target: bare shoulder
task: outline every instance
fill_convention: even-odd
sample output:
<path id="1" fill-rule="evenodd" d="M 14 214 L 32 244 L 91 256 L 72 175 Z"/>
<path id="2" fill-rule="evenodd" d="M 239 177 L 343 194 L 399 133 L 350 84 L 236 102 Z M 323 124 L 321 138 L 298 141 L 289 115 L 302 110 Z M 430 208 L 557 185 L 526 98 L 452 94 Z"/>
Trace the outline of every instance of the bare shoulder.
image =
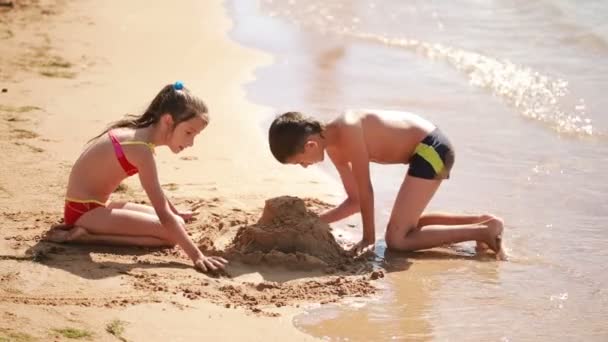
<path id="1" fill-rule="evenodd" d="M 340 131 L 345 130 L 351 129 L 354 127 L 360 127 L 362 118 L 365 113 L 361 111 L 357 110 L 347 110 L 338 115 L 333 121 L 329 122 L 327 126 Z"/>
<path id="2" fill-rule="evenodd" d="M 422 128 L 426 130 L 431 130 L 434 126 L 430 121 L 418 114 L 411 112 L 403 110 L 370 109 L 365 109 L 363 115 L 369 118 L 369 117 L 374 118 L 387 124 L 404 124 L 408 126 L 417 127 Z"/>
<path id="3" fill-rule="evenodd" d="M 347 110 L 340 115 L 328 125 L 328 137 L 332 144 L 335 148 L 336 160 L 351 160 L 351 154 L 354 152 L 359 153 L 363 148 L 366 143 L 363 127 L 363 120 L 365 120 L 365 112 L 354 110 Z"/>
<path id="4" fill-rule="evenodd" d="M 155 157 L 154 153 L 149 146 L 142 144 L 135 144 L 131 145 L 127 145 L 122 147 L 126 150 L 128 160 L 138 168 L 154 166 L 155 164 Z"/>

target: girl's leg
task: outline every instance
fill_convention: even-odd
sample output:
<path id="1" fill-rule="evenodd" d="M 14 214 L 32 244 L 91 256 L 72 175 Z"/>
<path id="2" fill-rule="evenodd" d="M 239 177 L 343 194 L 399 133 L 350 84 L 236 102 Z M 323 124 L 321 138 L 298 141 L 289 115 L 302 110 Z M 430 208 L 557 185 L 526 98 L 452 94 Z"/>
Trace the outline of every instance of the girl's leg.
<path id="1" fill-rule="evenodd" d="M 157 216 L 155 209 L 151 206 L 147 205 L 134 203 L 130 202 L 120 202 L 110 201 L 106 208 L 115 209 L 123 209 L 136 211 L 152 215 Z M 184 217 L 178 216 L 180 220 L 184 220 Z"/>
<path id="2" fill-rule="evenodd" d="M 149 214 L 152 215 L 156 215 L 155 209 L 151 206 L 147 205 L 134 203 L 130 202 L 124 202 L 110 201 L 107 205 L 106 207 L 110 209 L 123 209 L 136 211 Z"/>
<path id="3" fill-rule="evenodd" d="M 68 230 L 57 228 L 52 229 L 46 236 L 44 240 L 61 243 L 65 242 L 85 244 L 104 244 L 109 245 L 132 246 L 157 247 L 169 247 L 173 246 L 167 241 L 155 237 L 139 236 L 111 235 L 100 235 L 90 234 L 86 229 L 76 226 Z"/>
<path id="4" fill-rule="evenodd" d="M 493 250 L 498 253 L 500 249 L 500 235 L 502 231 L 502 221 L 493 218 L 481 223 L 448 225 L 444 223 L 468 222 L 466 217 L 458 216 L 449 217 L 445 215 L 437 216 L 428 216 L 423 223 L 434 223 L 436 224 L 422 226 L 418 229 L 421 214 L 440 185 L 441 180 L 430 180 L 414 177 L 407 175 L 402 185 L 396 199 L 386 233 L 387 246 L 392 249 L 408 251 L 431 248 L 447 244 L 471 240 L 485 242 Z"/>
<path id="5" fill-rule="evenodd" d="M 59 242 L 89 242 L 126 245 L 159 246 L 174 246 L 175 243 L 166 229 L 161 224 L 157 216 L 145 212 L 126 209 L 119 209 L 111 204 L 107 207 L 103 207 L 97 208 L 86 213 L 78 220 L 77 225 L 66 232 L 59 228 L 53 229 L 47 236 L 48 240 Z"/>

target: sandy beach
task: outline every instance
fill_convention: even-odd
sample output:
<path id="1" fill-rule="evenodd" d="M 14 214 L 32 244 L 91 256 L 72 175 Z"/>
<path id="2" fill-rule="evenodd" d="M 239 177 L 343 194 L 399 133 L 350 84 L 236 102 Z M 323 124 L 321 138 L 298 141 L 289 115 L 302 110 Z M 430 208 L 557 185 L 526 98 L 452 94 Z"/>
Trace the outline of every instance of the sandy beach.
<path id="1" fill-rule="evenodd" d="M 608 85 L 608 6 L 605 1 L 417 2 L 361 0 L 257 1 L 224 0 L 164 2 L 148 1 L 0 0 L 0 341 L 186 341 L 214 338 L 220 340 L 457 341 L 606 341 L 608 313 L 607 239 L 608 143 L 607 89 Z M 491 213 L 505 219 L 504 245 L 510 261 L 497 263 L 491 255 L 478 254 L 472 241 L 411 253 L 392 253 L 383 236 L 408 165 L 370 164 L 375 201 L 376 255 L 365 261 L 351 259 L 344 253 L 350 241 L 358 241 L 362 230 L 359 214 L 327 227 L 315 214 L 346 196 L 330 159 L 308 168 L 279 165 L 267 148 L 267 128 L 275 114 L 294 109 L 326 121 L 346 108 L 370 108 L 412 112 L 431 120 L 449 137 L 458 155 L 450 179 L 443 183 L 425 210 L 469 214 Z M 175 155 L 163 146 L 155 150 L 161 185 L 177 207 L 198 212 L 197 220 L 186 225 L 188 233 L 204 253 L 221 255 L 232 261 L 224 275 L 199 274 L 180 249 L 155 249 L 57 244 L 40 241 L 46 231 L 61 220 L 69 171 L 88 141 L 126 113 L 140 114 L 162 86 L 179 80 L 209 106 L 210 124 L 197 138 L 195 146 Z M 129 177 L 112 195 L 113 200 L 148 202 L 137 177 Z"/>
<path id="2" fill-rule="evenodd" d="M 261 119 L 273 114 L 272 109 L 254 105 L 246 100 L 242 85 L 252 80 L 255 68 L 271 62 L 271 56 L 239 46 L 226 36 L 232 24 L 221 1 L 154 2 L 30 1 L 15 1 L 0 7 L 0 148 L 3 152 L 0 174 L 0 341 L 65 340 L 74 336 L 97 341 L 129 340 L 188 341 L 204 337 L 225 340 L 312 340 L 293 326 L 292 317 L 308 304 L 337 302 L 349 297 L 370 297 L 376 292 L 374 281 L 383 275 L 364 264 L 341 263 L 341 245 L 329 234 L 323 255 L 244 250 L 257 236 L 249 231 L 274 232 L 282 227 L 258 222 L 267 199 L 288 195 L 306 199 L 287 199 L 288 205 L 300 205 L 300 229 L 329 229 L 318 225 L 313 214 L 329 202 L 336 202 L 343 193 L 337 183 L 321 173 L 282 167 L 268 153 Z M 188 231 L 203 249 L 234 257 L 226 275 L 214 277 L 195 271 L 180 249 L 164 250 L 61 245 L 39 241 L 49 226 L 60 221 L 69 169 L 86 142 L 109 123 L 128 113 L 139 113 L 163 85 L 180 79 L 210 107 L 211 123 L 192 148 L 176 156 L 159 148 L 157 158 L 162 186 L 179 207 L 199 211 L 198 220 L 188 226 Z M 145 202 L 146 198 L 136 177 L 131 177 L 114 197 Z M 286 223 L 293 212 L 287 209 Z"/>

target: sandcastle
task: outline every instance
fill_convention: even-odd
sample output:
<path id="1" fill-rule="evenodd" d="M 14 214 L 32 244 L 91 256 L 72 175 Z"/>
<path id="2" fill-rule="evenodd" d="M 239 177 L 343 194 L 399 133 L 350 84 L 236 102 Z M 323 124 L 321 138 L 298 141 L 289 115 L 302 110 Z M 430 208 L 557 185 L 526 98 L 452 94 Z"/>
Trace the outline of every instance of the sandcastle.
<path id="1" fill-rule="evenodd" d="M 283 196 L 267 200 L 261 217 L 256 224 L 243 227 L 239 230 L 229 248 L 230 253 L 246 263 L 255 264 L 263 262 L 272 265 L 282 265 L 290 268 L 307 269 L 340 265 L 351 261 L 347 253 L 336 241 L 332 234 L 329 225 L 320 220 L 318 215 L 308 210 L 303 200 L 296 197 Z"/>

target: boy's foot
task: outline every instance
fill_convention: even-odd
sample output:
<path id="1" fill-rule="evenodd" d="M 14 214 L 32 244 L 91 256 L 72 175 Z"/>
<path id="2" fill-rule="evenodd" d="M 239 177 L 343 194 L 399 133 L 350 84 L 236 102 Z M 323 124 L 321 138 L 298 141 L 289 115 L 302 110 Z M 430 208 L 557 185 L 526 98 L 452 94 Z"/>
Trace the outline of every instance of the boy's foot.
<path id="1" fill-rule="evenodd" d="M 476 244 L 475 250 L 478 254 L 482 253 L 486 253 L 490 248 L 487 244 L 481 241 L 477 241 Z"/>
<path id="2" fill-rule="evenodd" d="M 86 234 L 86 229 L 79 227 L 74 227 L 63 225 L 58 225 L 52 227 L 41 240 L 46 241 L 60 243 L 68 242 L 77 239 L 80 235 Z"/>
<path id="3" fill-rule="evenodd" d="M 503 250 L 502 245 L 503 221 L 498 218 L 493 218 L 483 223 L 487 225 L 487 233 L 486 242 L 481 242 L 486 245 L 493 251 L 496 253 L 496 260 L 506 260 L 507 256 Z"/>
<path id="4" fill-rule="evenodd" d="M 490 246 L 486 243 L 482 241 L 477 241 L 475 251 L 476 249 L 476 253 L 480 254 L 483 253 L 487 253 L 489 249 L 490 251 Z M 483 214 L 479 216 L 479 223 L 485 223 L 491 220 L 498 220 L 502 222 L 499 218 L 493 215 L 489 214 Z"/>

